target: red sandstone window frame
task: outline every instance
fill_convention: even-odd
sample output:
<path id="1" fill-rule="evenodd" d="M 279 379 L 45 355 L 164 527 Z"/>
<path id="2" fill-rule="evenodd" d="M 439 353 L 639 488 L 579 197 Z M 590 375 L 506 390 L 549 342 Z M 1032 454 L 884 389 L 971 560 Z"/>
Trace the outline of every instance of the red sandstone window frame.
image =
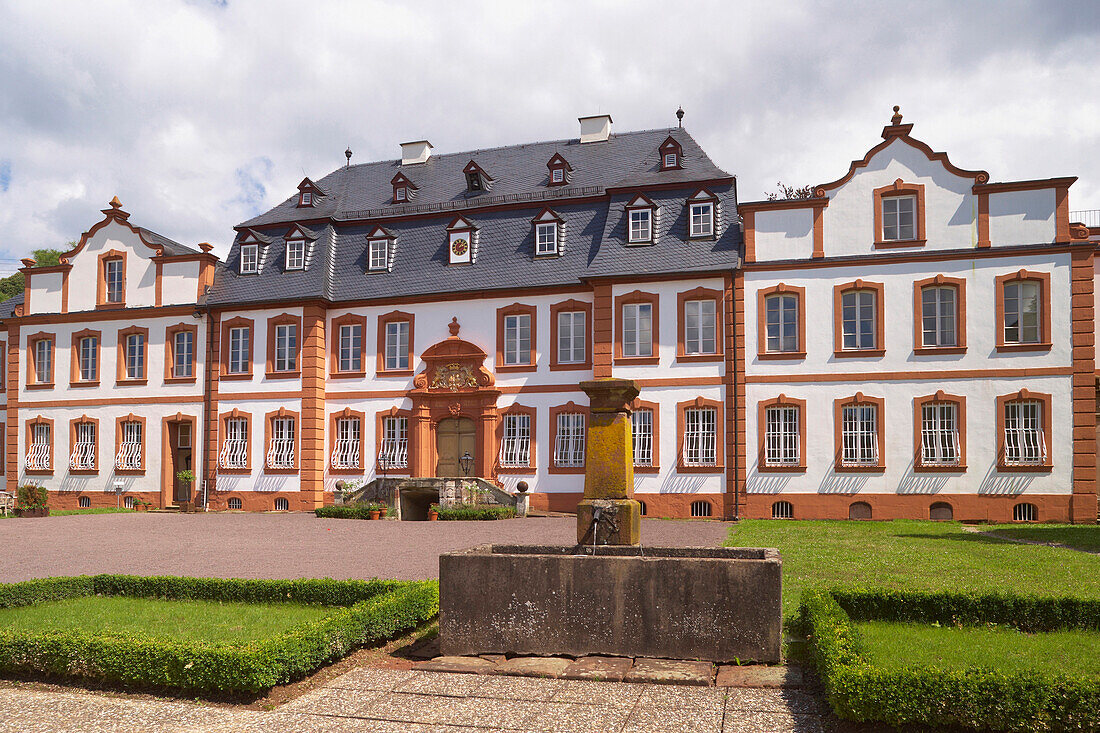
<path id="1" fill-rule="evenodd" d="M 806 400 L 788 397 L 781 393 L 778 397 L 758 402 L 757 425 L 758 448 L 757 473 L 771 474 L 805 473 L 807 469 L 806 454 L 806 423 Z M 798 412 L 798 463 L 776 465 L 767 463 L 766 438 L 766 418 L 768 408 L 795 408 Z"/>
<path id="2" fill-rule="evenodd" d="M 964 354 L 967 350 L 966 310 L 966 279 L 950 277 L 939 274 L 933 277 L 920 280 L 914 282 L 914 352 L 921 354 Z M 956 346 L 925 346 L 923 342 L 923 290 L 929 287 L 952 287 L 955 291 L 956 310 L 955 315 L 955 326 Z"/>
<path id="3" fill-rule="evenodd" d="M 788 285 L 783 282 L 770 287 L 760 288 L 757 292 L 757 326 L 758 344 L 757 359 L 762 360 L 787 360 L 804 359 L 806 355 L 806 300 L 804 287 Z M 792 296 L 796 298 L 797 318 L 797 330 L 798 348 L 793 351 L 769 351 L 767 345 L 767 300 L 773 296 Z"/>
<path id="4" fill-rule="evenodd" d="M 926 243 L 925 214 L 925 184 L 907 183 L 899 178 L 893 183 L 873 190 L 874 212 L 874 249 L 907 248 L 923 247 Z M 883 235 L 883 204 L 885 199 L 902 197 L 915 196 L 914 227 L 915 238 L 900 240 L 886 240 Z"/>
<path id="5" fill-rule="evenodd" d="M 591 415 L 589 406 L 578 405 L 571 400 L 565 404 L 550 407 L 548 411 L 550 422 L 550 445 L 548 449 L 548 474 L 584 474 L 587 466 L 587 444 L 589 432 L 591 428 Z M 558 416 L 562 413 L 578 413 L 584 415 L 585 437 L 585 465 L 577 467 L 560 467 L 556 465 L 555 458 L 558 439 Z"/>
<path id="6" fill-rule="evenodd" d="M 397 476 L 411 475 L 411 469 L 415 462 L 414 451 L 422 448 L 414 442 L 415 429 L 411 410 L 392 407 L 388 410 L 375 412 L 375 448 L 372 459 L 372 463 L 378 475 Z M 406 466 L 402 468 L 393 468 L 381 469 L 379 462 L 379 457 L 383 448 L 384 434 L 384 421 L 388 418 L 403 418 L 407 419 L 406 440 Z M 424 456 L 422 465 L 427 465 L 430 461 Z"/>
<path id="7" fill-rule="evenodd" d="M 270 379 L 298 378 L 301 374 L 301 361 L 303 334 L 301 316 L 290 313 L 283 313 L 267 319 L 267 332 L 266 377 Z M 277 326 L 295 325 L 295 369 L 276 370 L 276 340 Z"/>
<path id="8" fill-rule="evenodd" d="M 235 408 L 231 411 L 220 413 L 219 418 L 219 431 L 215 464 L 217 468 L 217 473 L 229 475 L 248 475 L 252 473 L 252 462 L 253 436 L 252 414 Z M 246 426 L 246 436 L 245 440 L 246 446 L 246 457 L 245 466 L 241 468 L 225 468 L 220 466 L 221 454 L 228 436 L 227 424 L 230 419 L 244 419 Z"/>
<path id="9" fill-rule="evenodd" d="M 677 473 L 688 474 L 720 474 L 725 472 L 725 430 L 724 407 L 721 401 L 704 398 L 700 396 L 692 400 L 677 403 L 676 407 L 677 423 L 677 462 L 676 467 Z M 684 454 L 686 435 L 686 414 L 688 409 L 708 408 L 716 410 L 715 421 L 715 456 L 716 460 L 715 464 L 697 465 L 689 465 L 685 463 Z"/>
<path id="10" fill-rule="evenodd" d="M 110 250 L 99 255 L 97 263 L 97 295 L 96 308 L 101 310 L 126 308 L 127 274 L 127 252 L 120 250 Z M 106 276 L 106 269 L 108 261 L 122 261 L 122 289 L 121 300 L 117 302 L 111 302 L 107 301 L 108 293 L 108 286 Z"/>
<path id="11" fill-rule="evenodd" d="M 686 363 L 717 362 L 724 360 L 724 337 L 723 328 L 725 320 L 723 293 L 719 290 L 703 287 L 698 287 L 691 290 L 677 293 L 677 352 L 676 361 Z M 715 353 L 686 354 L 686 306 L 688 302 L 713 300 L 715 307 Z"/>
<path id="12" fill-rule="evenodd" d="M 366 348 L 367 320 L 366 316 L 354 313 L 347 313 L 331 320 L 330 354 L 330 363 L 329 376 L 336 379 L 347 378 L 365 378 L 367 361 Z M 360 326 L 360 343 L 359 354 L 360 370 L 341 371 L 341 331 L 343 326 L 356 326 Z"/>
<path id="13" fill-rule="evenodd" d="M 875 357 L 885 356 L 884 291 L 884 284 L 858 279 L 850 282 L 835 285 L 833 289 L 834 297 L 834 358 Z M 875 346 L 870 348 L 845 349 L 843 343 L 843 297 L 846 293 L 859 291 L 875 293 Z"/>
<path id="14" fill-rule="evenodd" d="M 592 361 L 593 345 L 592 341 L 593 325 L 593 303 L 571 299 L 550 305 L 550 334 L 551 348 L 550 371 L 579 370 L 592 370 Z M 559 329 L 558 318 L 560 313 L 571 313 L 574 312 L 585 312 L 585 358 L 583 362 L 575 362 L 563 363 L 559 361 L 559 347 L 558 343 Z"/>
<path id="15" fill-rule="evenodd" d="M 220 380 L 252 380 L 255 348 L 256 329 L 254 320 L 242 317 L 237 317 L 221 322 L 220 375 Z M 247 328 L 249 332 L 249 342 L 246 362 L 247 372 L 229 372 L 230 358 L 230 332 L 236 328 Z"/>
<path id="16" fill-rule="evenodd" d="M 100 420 L 83 414 L 77 418 L 69 419 L 69 454 L 66 458 L 66 468 L 71 475 L 95 475 L 99 473 L 99 450 L 101 443 Z M 77 469 L 71 468 L 71 457 L 77 443 L 77 432 L 79 424 L 90 424 L 94 425 L 95 439 L 93 454 L 93 464 L 91 468 Z"/>
<path id="17" fill-rule="evenodd" d="M 499 474 L 513 474 L 534 475 L 537 470 L 537 452 L 536 448 L 537 424 L 537 409 L 532 406 L 523 405 L 518 402 L 500 410 L 500 418 L 497 422 L 494 463 L 494 471 Z M 503 466 L 500 462 L 500 453 L 504 438 L 504 427 L 505 417 L 514 415 L 529 415 L 529 452 L 527 464 L 522 466 Z"/>
<path id="18" fill-rule="evenodd" d="M 631 292 L 615 296 L 614 360 L 616 363 L 642 365 L 656 365 L 660 363 L 659 294 L 635 290 Z M 651 304 L 651 356 L 624 356 L 623 352 L 624 306 L 632 304 L 647 304 Z"/>
<path id="19" fill-rule="evenodd" d="M 967 469 L 966 458 L 966 396 L 949 394 L 939 389 L 935 394 L 915 397 L 913 401 L 914 439 L 914 448 L 913 471 L 920 473 L 965 473 Z M 924 464 L 923 459 L 923 407 L 934 404 L 955 404 L 958 438 L 958 447 L 959 459 L 956 465 Z"/>
<path id="20" fill-rule="evenodd" d="M 631 412 L 646 409 L 652 411 L 652 464 L 648 466 L 640 466 L 635 463 L 633 467 L 635 474 L 660 474 L 660 404 L 636 398 L 630 405 Z"/>
<path id="21" fill-rule="evenodd" d="M 54 427 L 55 420 L 40 415 L 25 421 L 25 443 L 22 457 L 24 464 L 23 472 L 28 475 L 45 476 L 52 476 L 57 466 L 57 455 L 56 451 L 57 437 Z M 33 442 L 34 426 L 39 424 L 48 425 L 50 434 L 50 465 L 49 469 L 32 469 L 25 467 L 26 457 Z"/>
<path id="22" fill-rule="evenodd" d="M 496 344 L 496 357 L 495 370 L 499 373 L 533 372 L 538 370 L 537 357 L 537 307 L 517 302 L 497 309 L 496 314 L 497 325 Z M 509 365 L 505 363 L 506 317 L 528 314 L 530 323 L 530 336 L 528 356 L 528 363 Z"/>
<path id="23" fill-rule="evenodd" d="M 51 332 L 38 332 L 27 337 L 27 348 L 28 352 L 26 382 L 26 390 L 54 388 L 55 380 L 57 354 L 56 334 Z M 50 341 L 50 367 L 48 371 L 48 381 L 41 382 L 37 381 L 37 370 L 36 366 L 37 350 L 37 344 L 41 341 Z"/>
<path id="24" fill-rule="evenodd" d="M 135 325 L 119 330 L 117 340 L 116 377 L 116 386 L 133 386 L 144 385 L 148 383 L 150 367 L 149 354 L 149 329 Z M 139 378 L 132 378 L 128 377 L 127 360 L 127 341 L 129 336 L 143 336 L 142 353 L 143 376 Z"/>
<path id="25" fill-rule="evenodd" d="M 116 418 L 115 425 L 116 426 L 114 452 L 112 456 L 112 467 L 115 474 L 136 476 L 145 475 L 149 463 L 147 451 L 148 439 L 148 430 L 147 421 L 144 416 L 138 416 L 131 413 L 130 414 Z M 123 423 L 135 422 L 141 424 L 141 458 L 140 467 L 136 469 L 119 469 L 116 464 L 118 454 L 123 442 Z"/>
<path id="26" fill-rule="evenodd" d="M 1002 473 L 1049 473 L 1053 468 L 1053 451 L 1052 453 L 1054 425 L 1052 418 L 1052 394 L 1035 392 L 1024 388 L 1013 394 L 1001 395 L 996 398 L 996 419 L 995 428 L 997 432 L 997 472 Z M 1045 460 L 1041 463 L 1022 465 L 1005 463 L 1005 408 L 1008 403 L 1017 401 L 1038 401 L 1041 405 L 1041 413 Z"/>
<path id="27" fill-rule="evenodd" d="M 341 411 L 330 413 L 329 426 L 329 448 L 326 458 L 326 468 L 328 473 L 335 475 L 362 475 L 366 473 L 367 467 L 365 460 L 366 428 L 367 430 L 366 413 L 353 410 L 348 406 Z M 345 419 L 359 419 L 359 468 L 349 467 L 336 468 L 332 464 L 332 457 L 335 451 L 338 438 L 338 421 Z"/>
<path id="28" fill-rule="evenodd" d="M 165 357 L 164 380 L 166 384 L 194 384 L 197 380 L 197 357 L 200 346 L 197 326 L 185 322 L 166 327 L 165 336 Z M 192 339 L 192 346 L 190 363 L 191 369 L 191 376 L 175 376 L 176 361 L 175 357 L 176 339 L 177 333 L 191 333 Z"/>
<path id="29" fill-rule="evenodd" d="M 415 332 L 415 316 L 411 313 L 394 310 L 378 317 L 376 372 L 376 376 L 412 376 L 415 366 L 414 362 L 415 344 L 414 338 Z M 386 369 L 386 325 L 396 322 L 407 322 L 409 332 L 407 357 L 408 369 Z"/>
<path id="30" fill-rule="evenodd" d="M 283 407 L 278 410 L 266 413 L 264 417 L 264 444 L 263 473 L 269 475 L 293 475 L 299 472 L 302 448 L 301 437 L 302 433 L 300 416 L 299 412 L 285 409 L 287 408 Z M 271 443 L 274 437 L 274 421 L 281 418 L 292 418 L 294 422 L 294 447 L 293 466 L 289 468 L 274 468 L 268 465 L 267 456 L 271 448 Z"/>
<path id="31" fill-rule="evenodd" d="M 995 335 L 996 351 L 1004 352 L 1049 351 L 1052 347 L 1051 314 L 1051 274 L 1047 272 L 1029 271 L 1024 268 L 1012 273 L 996 276 L 995 281 Z M 1019 342 L 1006 342 L 1005 337 L 1005 320 L 1004 291 L 1007 284 L 1027 281 L 1036 282 L 1039 286 L 1039 303 L 1040 307 L 1039 322 L 1039 341 L 1033 343 Z"/>
<path id="32" fill-rule="evenodd" d="M 868 396 L 858 391 L 854 396 L 846 398 L 839 398 L 834 400 L 834 459 L 833 472 L 838 474 L 853 473 L 883 473 L 886 467 L 885 414 L 885 399 Z M 873 405 L 876 410 L 875 420 L 877 437 L 878 456 L 876 464 L 856 465 L 843 465 L 843 410 L 846 406 Z"/>
<path id="33" fill-rule="evenodd" d="M 70 388 L 94 387 L 99 385 L 102 377 L 102 331 L 93 329 L 84 329 L 73 333 L 71 337 L 70 360 Z M 88 380 L 82 379 L 81 361 L 82 353 L 80 346 L 82 339 L 90 337 L 96 338 L 96 361 L 95 378 Z"/>

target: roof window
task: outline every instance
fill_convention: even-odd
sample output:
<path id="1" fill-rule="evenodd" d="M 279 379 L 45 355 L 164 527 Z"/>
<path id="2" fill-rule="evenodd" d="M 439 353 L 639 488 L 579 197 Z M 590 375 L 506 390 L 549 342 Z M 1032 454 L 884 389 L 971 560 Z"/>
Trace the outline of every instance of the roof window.
<path id="1" fill-rule="evenodd" d="M 661 145 L 659 149 L 661 156 L 661 160 L 660 171 L 669 170 L 682 168 L 682 146 L 670 135 Z"/>
<path id="2" fill-rule="evenodd" d="M 471 160 L 463 170 L 466 177 L 467 191 L 471 193 L 478 193 L 491 190 L 492 184 L 492 178 L 472 160 Z"/>
<path id="3" fill-rule="evenodd" d="M 556 153 L 547 164 L 549 171 L 548 186 L 562 186 L 569 183 L 570 175 L 572 168 L 563 156 L 559 153 Z"/>

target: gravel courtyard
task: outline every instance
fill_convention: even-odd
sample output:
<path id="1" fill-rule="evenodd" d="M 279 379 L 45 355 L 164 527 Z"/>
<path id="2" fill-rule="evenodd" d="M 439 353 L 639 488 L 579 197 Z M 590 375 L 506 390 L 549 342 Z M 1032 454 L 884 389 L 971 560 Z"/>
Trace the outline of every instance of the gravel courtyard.
<path id="1" fill-rule="evenodd" d="M 266 514 L 181 514 L 135 513 L 0 520 L 0 544 L 8 549 L 6 560 L 0 566 L 0 583 L 52 576 L 109 573 L 257 578 L 293 578 L 304 577 L 421 579 L 438 577 L 438 554 L 484 543 L 575 544 L 575 518 L 547 517 L 481 522 L 412 522 L 321 519 L 306 513 Z M 642 544 L 654 546 L 717 546 L 727 537 L 729 524 L 720 522 L 652 519 L 642 521 Z"/>

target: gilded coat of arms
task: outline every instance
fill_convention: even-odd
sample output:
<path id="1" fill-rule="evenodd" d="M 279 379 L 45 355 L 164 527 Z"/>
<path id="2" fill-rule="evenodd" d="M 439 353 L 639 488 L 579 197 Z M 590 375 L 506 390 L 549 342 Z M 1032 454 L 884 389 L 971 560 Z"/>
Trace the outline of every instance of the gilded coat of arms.
<path id="1" fill-rule="evenodd" d="M 454 391 L 465 388 L 477 388 L 477 379 L 471 368 L 457 363 L 451 363 L 437 368 L 429 388 L 434 389 L 444 389 Z"/>

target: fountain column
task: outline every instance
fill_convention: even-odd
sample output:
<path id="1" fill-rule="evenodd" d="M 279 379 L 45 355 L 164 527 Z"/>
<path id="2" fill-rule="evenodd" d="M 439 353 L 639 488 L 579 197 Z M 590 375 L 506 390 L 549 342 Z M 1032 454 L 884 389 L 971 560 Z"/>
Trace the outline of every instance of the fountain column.
<path id="1" fill-rule="evenodd" d="M 630 404 L 640 393 L 634 380 L 615 378 L 603 378 L 581 382 L 580 387 L 590 399 L 590 414 L 587 428 L 584 497 L 577 507 L 577 529 L 578 543 L 584 545 L 640 545 L 640 504 L 633 499 L 634 472 Z"/>

